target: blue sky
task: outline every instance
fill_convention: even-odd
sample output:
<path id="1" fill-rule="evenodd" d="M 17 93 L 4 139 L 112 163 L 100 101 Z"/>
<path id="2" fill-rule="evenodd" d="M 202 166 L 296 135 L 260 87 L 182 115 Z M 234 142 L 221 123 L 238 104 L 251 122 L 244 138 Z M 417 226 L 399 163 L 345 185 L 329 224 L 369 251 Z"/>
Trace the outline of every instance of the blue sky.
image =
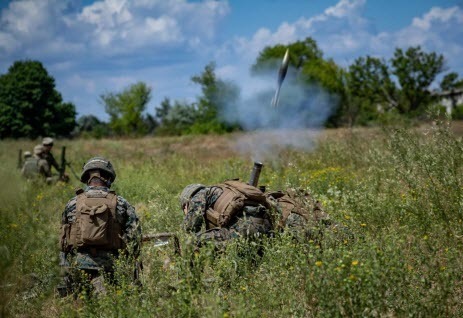
<path id="1" fill-rule="evenodd" d="M 247 74 L 258 53 L 266 46 L 291 43 L 309 36 L 315 39 L 326 57 L 333 58 L 339 65 L 348 66 L 356 57 L 371 55 L 389 59 L 396 47 L 405 48 L 419 44 L 426 50 L 444 54 L 448 71 L 456 71 L 463 77 L 463 0 L 413 0 L 409 1 L 389 0 L 247 0 L 213 1 L 159 0 L 33 0 L 11 1 L 0 0 L 0 73 L 4 73 L 15 60 L 32 59 L 41 61 L 56 81 L 57 88 L 62 94 L 64 100 L 75 103 L 79 115 L 92 114 L 107 120 L 104 108 L 98 101 L 99 95 L 109 92 L 116 92 L 138 81 L 143 81 L 152 87 L 152 99 L 146 110 L 151 113 L 164 97 L 182 100 L 193 101 L 199 93 L 199 87 L 191 82 L 191 76 L 199 74 L 207 63 L 215 61 L 217 74 L 222 78 L 232 80 L 240 85 L 243 93 L 251 95 L 257 83 Z"/>

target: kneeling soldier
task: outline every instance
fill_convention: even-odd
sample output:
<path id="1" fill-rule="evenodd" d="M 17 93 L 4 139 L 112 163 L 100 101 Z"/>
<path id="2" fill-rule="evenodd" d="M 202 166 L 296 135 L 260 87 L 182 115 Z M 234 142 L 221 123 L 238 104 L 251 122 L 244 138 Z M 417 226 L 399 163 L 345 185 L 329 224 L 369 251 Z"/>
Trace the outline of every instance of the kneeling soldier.
<path id="1" fill-rule="evenodd" d="M 141 231 L 135 209 L 122 197 L 109 189 L 117 176 L 110 161 L 100 157 L 91 158 L 84 166 L 81 176 L 81 181 L 87 185 L 86 190 L 78 189 L 75 197 L 68 202 L 62 215 L 62 220 L 60 244 L 61 248 L 60 259 L 60 264 L 63 268 L 65 273 L 63 285 L 57 288 L 61 295 L 66 294 L 73 285 L 77 284 L 76 277 L 81 274 L 85 274 L 88 278 L 96 292 L 104 292 L 103 273 L 111 275 L 114 271 L 114 260 L 125 250 L 135 261 L 138 256 L 141 238 Z"/>

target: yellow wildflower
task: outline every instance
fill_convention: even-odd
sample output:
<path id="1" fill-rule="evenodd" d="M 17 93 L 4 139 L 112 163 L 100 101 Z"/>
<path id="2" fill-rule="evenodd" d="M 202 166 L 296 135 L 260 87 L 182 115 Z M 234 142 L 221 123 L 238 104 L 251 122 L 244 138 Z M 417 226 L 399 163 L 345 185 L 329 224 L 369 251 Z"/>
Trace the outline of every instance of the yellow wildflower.
<path id="1" fill-rule="evenodd" d="M 359 262 L 358 260 L 354 260 L 353 262 L 352 260 L 352 265 L 355 266 L 356 266 L 360 263 Z"/>
<path id="2" fill-rule="evenodd" d="M 315 264 L 316 266 L 321 267 L 323 263 L 320 261 L 316 261 Z"/>

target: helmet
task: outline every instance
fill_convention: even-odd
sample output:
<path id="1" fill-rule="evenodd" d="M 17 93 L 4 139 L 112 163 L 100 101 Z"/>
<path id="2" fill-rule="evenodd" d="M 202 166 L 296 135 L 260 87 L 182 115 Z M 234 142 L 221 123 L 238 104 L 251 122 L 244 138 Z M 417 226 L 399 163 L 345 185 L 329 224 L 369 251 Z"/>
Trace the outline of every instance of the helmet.
<path id="1" fill-rule="evenodd" d="M 83 167 L 82 173 L 81 176 L 80 181 L 84 183 L 87 183 L 89 178 L 89 171 L 97 169 L 106 174 L 111 184 L 116 178 L 116 173 L 112 165 L 109 161 L 102 157 L 94 157 L 89 160 Z"/>
<path id="2" fill-rule="evenodd" d="M 54 140 L 50 137 L 45 137 L 44 139 L 43 137 L 42 144 L 42 145 L 47 146 L 53 146 L 53 144 Z"/>
<path id="3" fill-rule="evenodd" d="M 33 152 L 35 155 L 39 155 L 43 153 L 44 149 L 42 145 L 36 145 L 34 148 Z"/>
<path id="4" fill-rule="evenodd" d="M 25 157 L 23 158 L 28 158 L 32 156 L 32 153 L 29 151 L 25 151 L 23 155 Z"/>
<path id="5" fill-rule="evenodd" d="M 180 205 L 183 210 L 184 207 L 190 199 L 192 197 L 200 190 L 205 188 L 205 186 L 201 184 L 190 184 L 185 187 L 180 195 L 179 201 L 180 199 Z"/>

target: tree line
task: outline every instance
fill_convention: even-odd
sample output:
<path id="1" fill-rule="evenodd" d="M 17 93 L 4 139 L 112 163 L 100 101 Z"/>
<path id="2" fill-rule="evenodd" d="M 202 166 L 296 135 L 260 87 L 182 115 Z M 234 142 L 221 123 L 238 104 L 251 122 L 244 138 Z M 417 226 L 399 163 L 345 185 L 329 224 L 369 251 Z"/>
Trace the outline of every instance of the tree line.
<path id="1" fill-rule="evenodd" d="M 224 116 L 225 108 L 240 100 L 240 89 L 236 83 L 218 78 L 215 72 L 215 63 L 209 63 L 201 73 L 192 77 L 191 81 L 201 87 L 201 93 L 193 103 L 167 98 L 154 108 L 154 114 L 147 113 L 147 108 L 152 96 L 152 89 L 144 82 L 134 83 L 120 91 L 101 94 L 99 100 L 109 117 L 109 121 L 105 122 L 92 115 L 84 115 L 76 120 L 75 105 L 63 101 L 61 95 L 55 88 L 55 81 L 39 61 L 15 61 L 6 74 L 0 76 L 0 138 L 36 137 L 45 135 L 58 136 L 86 136 L 93 137 L 116 136 L 139 136 L 148 134 L 169 135 L 228 132 L 242 128 L 238 122 Z M 347 67 L 341 67 L 330 58 L 326 58 L 314 39 L 308 38 L 286 45 L 264 47 L 251 67 L 251 74 L 258 76 L 278 69 L 282 57 L 289 48 L 289 59 L 292 71 L 287 80 L 308 90 L 314 87 L 322 89 L 334 97 L 334 106 L 323 124 L 328 127 L 335 127 L 384 124 L 390 122 L 407 122 L 426 119 L 426 109 L 438 103 L 438 96 L 431 91 L 431 86 L 439 75 L 446 71 L 444 55 L 433 52 L 426 52 L 418 46 L 406 49 L 396 48 L 392 57 L 388 60 L 371 56 L 360 57 Z M 439 85 L 442 92 L 463 89 L 463 81 L 456 72 L 449 72 L 443 76 Z M 451 110 L 454 117 L 461 117 L 463 104 Z M 307 119 L 307 127 L 312 123 Z M 305 110 L 296 108 L 297 112 Z"/>

